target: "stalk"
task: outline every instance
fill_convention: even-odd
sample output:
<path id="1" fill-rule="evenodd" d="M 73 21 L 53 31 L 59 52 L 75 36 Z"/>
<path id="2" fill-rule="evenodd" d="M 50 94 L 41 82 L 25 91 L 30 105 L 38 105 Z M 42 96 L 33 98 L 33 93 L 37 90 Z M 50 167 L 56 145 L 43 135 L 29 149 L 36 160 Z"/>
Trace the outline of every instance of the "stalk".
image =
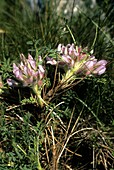
<path id="1" fill-rule="evenodd" d="M 32 88 L 35 94 L 36 94 L 38 104 L 42 109 L 45 103 L 47 105 L 45 101 L 42 99 L 41 94 L 42 89 L 37 86 L 39 85 L 35 84 Z"/>

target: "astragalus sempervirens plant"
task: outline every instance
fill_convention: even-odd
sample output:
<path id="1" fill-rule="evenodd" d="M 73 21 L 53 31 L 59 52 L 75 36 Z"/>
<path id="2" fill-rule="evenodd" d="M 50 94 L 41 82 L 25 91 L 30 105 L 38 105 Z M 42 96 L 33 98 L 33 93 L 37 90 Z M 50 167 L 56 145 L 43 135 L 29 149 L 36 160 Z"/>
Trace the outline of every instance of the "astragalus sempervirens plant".
<path id="1" fill-rule="evenodd" d="M 46 66 L 43 65 L 43 62 L 41 56 L 38 57 L 38 62 L 29 54 L 27 60 L 23 54 L 20 55 L 21 62 L 17 66 L 14 62 L 13 65 L 13 72 L 17 80 L 21 81 L 23 85 L 24 86 L 28 86 L 33 89 L 33 90 L 37 97 L 37 99 L 39 106 L 43 107 L 44 104 L 48 103 L 51 99 L 55 97 L 58 91 L 62 89 L 63 90 L 68 88 L 69 86 L 72 87 L 72 85 L 77 79 L 83 80 L 85 77 L 93 75 L 99 75 L 103 74 L 106 70 L 106 66 L 107 62 L 106 60 L 102 60 L 98 61 L 97 60 L 94 56 L 89 54 L 87 50 L 87 48 L 83 49 L 80 47 L 76 46 L 76 48 L 74 44 L 69 44 L 65 46 L 61 44 L 59 44 L 57 49 L 56 60 L 54 58 L 50 58 L 50 56 L 46 56 Z M 42 91 L 46 83 L 46 75 L 48 64 L 55 65 L 56 65 L 56 68 L 61 67 L 64 71 L 65 72 L 59 74 L 63 74 L 57 79 L 55 75 L 55 74 L 52 75 L 56 78 L 53 79 L 58 83 L 53 83 L 52 89 L 46 90 L 45 89 L 46 94 L 42 96 Z M 8 79 L 7 81 L 10 86 L 12 86 L 16 84 L 13 79 Z M 57 68 L 56 70 L 56 76 L 57 74 Z"/>
<path id="2" fill-rule="evenodd" d="M 29 53 L 28 56 L 27 60 L 23 54 L 21 54 L 20 57 L 21 61 L 20 64 L 16 65 L 17 64 L 13 63 L 13 73 L 15 76 L 15 78 L 21 82 L 23 86 L 29 86 L 33 90 L 37 97 L 38 104 L 42 107 L 44 102 L 41 96 L 42 89 L 44 85 L 44 84 L 45 70 L 42 64 L 43 61 L 42 60 L 41 56 L 38 57 L 38 61 L 36 62 L 35 58 L 34 60 L 33 58 Z M 11 86 L 19 85 L 17 83 L 17 82 L 11 79 L 7 79 L 7 83 Z"/>
<path id="3" fill-rule="evenodd" d="M 55 65 L 58 67 L 62 68 L 64 71 L 64 72 L 61 79 L 60 78 L 58 85 L 58 89 L 56 86 L 56 90 L 57 92 L 59 88 L 63 89 L 67 88 L 72 87 L 73 83 L 76 84 L 85 78 L 85 77 L 95 75 L 99 75 L 103 74 L 106 70 L 106 66 L 107 62 L 108 61 L 104 60 L 97 61 L 97 59 L 87 51 L 87 48 L 83 49 L 82 48 L 82 47 L 75 46 L 74 44 L 69 44 L 65 46 L 61 44 L 59 44 L 57 50 L 58 55 L 56 60 L 48 56 L 47 59 L 47 64 Z M 75 83 L 73 82 L 78 79 L 80 80 Z"/>
<path id="4" fill-rule="evenodd" d="M 51 64 L 52 65 L 57 65 L 62 66 L 65 72 L 65 74 L 62 79 L 63 83 L 65 81 L 69 81 L 73 78 L 70 78 L 75 75 L 75 76 L 80 74 L 83 75 L 90 75 L 94 74 L 99 75 L 103 74 L 105 72 L 106 68 L 107 61 L 105 60 L 96 61 L 98 60 L 93 56 L 89 54 L 86 48 L 84 49 L 83 49 L 80 47 L 76 46 L 76 49 L 74 45 L 75 44 L 69 44 L 66 46 L 59 44 L 58 47 L 58 51 L 57 49 L 59 56 L 57 61 L 51 58 L 47 57 L 47 63 Z"/>

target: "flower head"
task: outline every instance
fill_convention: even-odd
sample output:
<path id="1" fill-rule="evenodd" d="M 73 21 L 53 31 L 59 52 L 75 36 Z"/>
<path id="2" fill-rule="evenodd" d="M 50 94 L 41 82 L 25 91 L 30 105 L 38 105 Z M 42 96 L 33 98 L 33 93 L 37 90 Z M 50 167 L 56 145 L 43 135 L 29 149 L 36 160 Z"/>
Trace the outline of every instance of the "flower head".
<path id="1" fill-rule="evenodd" d="M 87 75 L 96 74 L 100 75 L 104 73 L 106 70 L 106 66 L 107 62 L 108 61 L 104 60 L 97 61 L 97 59 L 93 58 L 93 60 L 90 59 L 90 60 L 86 62 L 84 67 L 82 68 L 85 70 L 85 74 Z"/>
<path id="2" fill-rule="evenodd" d="M 40 83 L 39 82 L 39 81 L 41 82 L 43 79 L 45 75 L 45 70 L 41 64 L 40 64 L 37 66 L 36 62 L 30 54 L 29 53 L 28 58 L 27 60 L 23 54 L 20 55 L 21 60 L 20 64 L 16 65 L 17 64 L 13 63 L 13 72 L 16 78 L 23 83 L 24 87 L 25 86 L 31 85 L 35 83 L 36 85 L 37 83 L 42 84 Z M 39 60 L 41 60 L 41 57 L 39 57 Z"/>
<path id="3" fill-rule="evenodd" d="M 72 76 L 80 73 L 83 74 L 88 75 L 95 74 L 100 75 L 104 73 L 106 69 L 107 60 L 103 60 L 97 61 L 97 59 L 93 56 L 92 56 L 87 52 L 87 48 L 83 49 L 80 47 L 76 46 L 76 48 L 74 44 L 69 44 L 65 46 L 61 44 L 59 44 L 57 49 L 58 55 L 58 60 L 52 59 L 54 58 L 47 57 L 47 64 L 56 65 L 63 67 L 63 68 L 65 72 L 65 76 L 64 78 L 65 80 L 70 78 Z"/>

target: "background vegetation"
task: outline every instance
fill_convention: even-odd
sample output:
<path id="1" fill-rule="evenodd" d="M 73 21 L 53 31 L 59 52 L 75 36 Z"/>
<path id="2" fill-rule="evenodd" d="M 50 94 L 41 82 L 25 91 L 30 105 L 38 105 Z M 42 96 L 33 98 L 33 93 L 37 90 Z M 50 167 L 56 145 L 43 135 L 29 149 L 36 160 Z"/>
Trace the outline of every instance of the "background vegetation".
<path id="1" fill-rule="evenodd" d="M 114 92 L 114 43 L 113 39 L 114 27 L 114 14 L 113 1 L 109 0 L 100 1 L 97 0 L 95 4 L 91 1 L 88 0 L 78 3 L 74 0 L 71 4 L 70 1 L 62 4 L 63 1 L 52 0 L 43 2 L 42 6 L 38 7 L 33 10 L 30 8 L 29 4 L 22 0 L 9 1 L 5 0 L 1 0 L 0 4 L 0 76 L 1 74 L 0 91 L 1 95 L 0 100 L 0 169 L 9 170 L 40 170 L 42 169 L 47 170 L 51 169 L 56 170 L 87 170 L 91 169 L 106 170 L 114 170 Z M 38 55 L 44 56 L 49 53 L 54 54 L 54 49 L 56 49 L 59 43 L 65 44 L 74 43 L 79 46 L 86 47 L 91 51 L 92 50 L 97 59 L 106 59 L 108 62 L 106 73 L 101 76 L 88 79 L 86 79 L 66 92 L 55 98 L 49 103 L 50 107 L 42 109 L 35 105 L 33 98 L 30 98 L 31 90 L 27 88 L 16 87 L 12 88 L 8 87 L 6 82 L 7 78 L 13 77 L 12 70 L 12 62 L 18 62 L 20 53 L 24 53 L 26 57 L 30 52 L 34 57 L 37 51 Z M 49 74 L 53 77 L 53 70 L 49 70 Z"/>

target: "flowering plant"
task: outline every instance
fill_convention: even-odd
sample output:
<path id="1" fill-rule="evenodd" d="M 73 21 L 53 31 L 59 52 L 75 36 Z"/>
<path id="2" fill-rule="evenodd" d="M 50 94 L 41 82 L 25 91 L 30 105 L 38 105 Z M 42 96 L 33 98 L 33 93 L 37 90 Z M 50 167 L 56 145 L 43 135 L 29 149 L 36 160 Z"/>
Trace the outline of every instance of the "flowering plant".
<path id="1" fill-rule="evenodd" d="M 43 82 L 43 80 L 45 76 L 45 70 L 43 66 L 42 65 L 42 61 L 43 63 L 41 56 L 38 57 L 38 64 L 33 57 L 29 54 L 28 53 L 28 58 L 27 60 L 23 54 L 21 54 L 20 57 L 21 61 L 20 64 L 16 65 L 17 64 L 13 63 L 13 72 L 17 80 L 19 80 L 23 85 L 24 86 L 28 86 L 33 89 L 33 90 L 37 96 L 38 100 L 38 101 L 41 107 L 43 104 L 43 99 L 41 97 L 41 92 L 44 85 Z M 7 79 L 7 83 L 11 86 L 13 86 L 17 85 L 17 82 L 11 79 Z"/>
<path id="2" fill-rule="evenodd" d="M 38 62 L 29 54 L 27 60 L 23 54 L 20 55 L 21 62 L 17 66 L 14 62 L 13 64 L 13 72 L 17 80 L 19 80 L 23 85 L 24 86 L 28 86 L 33 89 L 37 97 L 38 104 L 42 107 L 43 107 L 44 103 L 49 102 L 55 95 L 59 90 L 63 89 L 67 89 L 70 85 L 71 88 L 73 84 L 77 77 L 83 79 L 87 76 L 96 75 L 100 75 L 104 73 L 106 69 L 107 60 L 103 60 L 97 61 L 98 60 L 94 57 L 96 56 L 90 55 L 87 51 L 87 49 L 83 49 L 80 47 L 74 46 L 74 44 L 69 44 L 65 46 L 61 44 L 59 44 L 57 50 L 57 58 L 56 60 L 48 56 L 46 57 L 47 61 L 46 63 L 48 64 L 55 65 L 58 67 L 60 67 L 64 70 L 64 74 L 63 74 L 61 79 L 58 79 L 56 85 L 55 84 L 55 79 L 53 84 L 52 89 L 47 92 L 45 89 L 46 93 L 42 98 L 41 96 L 43 88 L 45 84 L 44 78 L 45 80 L 46 78 L 46 69 L 47 68 L 42 65 L 43 61 L 40 55 L 38 58 Z M 7 82 L 10 86 L 18 85 L 16 84 L 18 83 L 11 79 L 8 79 Z M 56 80 L 56 75 L 55 78 Z"/>
<path id="3" fill-rule="evenodd" d="M 67 80 L 74 75 L 82 74 L 89 75 L 95 74 L 100 75 L 104 73 L 106 69 L 107 60 L 103 60 L 97 61 L 98 60 L 94 57 L 96 56 L 91 56 L 87 51 L 87 49 L 82 49 L 81 47 L 77 47 L 75 48 L 74 44 L 71 45 L 69 44 L 66 46 L 59 44 L 58 46 L 58 50 L 57 50 L 59 54 L 59 60 L 57 61 L 51 58 L 47 57 L 47 63 L 53 65 L 58 65 L 56 64 L 63 66 L 65 73 L 64 79 L 63 81 Z"/>
<path id="4" fill-rule="evenodd" d="M 107 61 L 105 60 L 96 61 L 98 60 L 93 56 L 89 54 L 86 48 L 84 49 L 83 49 L 80 47 L 76 46 L 76 48 L 74 44 L 69 44 L 65 46 L 61 44 L 59 44 L 57 49 L 57 53 L 58 55 L 56 60 L 48 56 L 47 59 L 47 64 L 55 65 L 58 67 L 59 67 L 63 68 L 64 72 L 64 73 L 62 76 L 61 80 L 59 80 L 58 85 L 54 88 L 56 89 L 52 89 L 49 91 L 49 95 L 51 92 L 52 96 L 56 93 L 61 89 L 66 89 L 70 88 L 74 85 L 75 85 L 85 78 L 85 77 L 93 75 L 100 75 L 104 73 L 106 69 L 106 67 Z M 75 83 L 74 83 L 77 78 L 81 79 Z"/>

